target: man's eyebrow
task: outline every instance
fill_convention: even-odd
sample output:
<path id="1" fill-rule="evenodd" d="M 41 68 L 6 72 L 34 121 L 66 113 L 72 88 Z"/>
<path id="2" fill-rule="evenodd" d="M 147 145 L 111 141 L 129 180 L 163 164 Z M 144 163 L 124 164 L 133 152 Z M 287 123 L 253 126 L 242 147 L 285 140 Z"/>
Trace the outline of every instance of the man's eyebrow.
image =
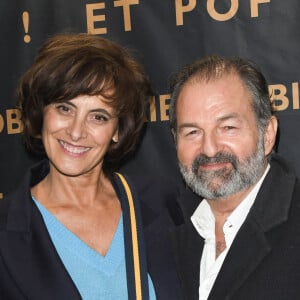
<path id="1" fill-rule="evenodd" d="M 217 120 L 219 122 L 221 122 L 232 119 L 240 119 L 240 115 L 237 113 L 231 113 L 218 117 Z M 186 128 L 192 128 L 194 127 L 198 128 L 200 126 L 197 123 L 193 122 L 186 122 L 177 126 L 177 129 L 178 131 Z"/>
<path id="2" fill-rule="evenodd" d="M 177 128 L 177 130 L 181 130 L 185 128 L 198 127 L 197 123 L 191 122 L 188 122 L 180 124 Z"/>
<path id="3" fill-rule="evenodd" d="M 240 115 L 237 113 L 229 113 L 231 114 L 227 114 L 223 116 L 217 118 L 217 121 L 221 121 L 219 122 L 225 121 L 231 119 L 240 119 Z"/>

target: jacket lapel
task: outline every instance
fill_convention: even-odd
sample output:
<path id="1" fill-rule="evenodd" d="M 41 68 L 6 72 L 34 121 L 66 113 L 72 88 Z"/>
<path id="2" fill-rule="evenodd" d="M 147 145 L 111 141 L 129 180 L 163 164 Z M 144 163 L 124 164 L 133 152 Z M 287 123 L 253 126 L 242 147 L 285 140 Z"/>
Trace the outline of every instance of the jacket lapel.
<path id="1" fill-rule="evenodd" d="M 251 221 L 246 221 L 243 225 L 235 239 L 226 257 L 210 294 L 209 299 L 225 299 L 223 300 L 231 299 L 231 297 L 240 286 L 245 282 L 248 277 L 258 266 L 266 255 L 271 251 L 271 247 L 266 239 L 264 234 L 256 223 Z"/>
<path id="2" fill-rule="evenodd" d="M 171 225 L 169 217 L 166 213 L 163 213 L 156 217 L 144 230 L 146 239 L 146 243 L 148 263 L 148 269 L 153 281 L 157 295 L 159 299 L 183 299 L 182 293 L 178 276 L 176 271 L 171 238 L 168 230 Z"/>
<path id="3" fill-rule="evenodd" d="M 27 180 L 23 186 L 4 200 L 8 211 L 7 218 L 0 220 L 0 232 L 1 256 L 10 275 L 14 280 L 19 289 L 26 299 L 49 300 L 81 299 L 80 295 L 67 272 L 56 251 L 52 243 L 39 211 L 32 201 L 28 187 L 32 178 L 28 176 Z"/>
<path id="4" fill-rule="evenodd" d="M 179 275 L 184 293 L 186 299 L 191 300 L 198 299 L 199 289 L 200 267 L 200 261 L 204 244 L 204 240 L 198 235 L 191 222 L 190 224 L 180 225 L 173 233 L 173 241 L 175 257 L 176 264 Z"/>
<path id="5" fill-rule="evenodd" d="M 200 262 L 204 244 L 202 237 L 198 234 L 190 220 L 191 216 L 199 204 L 201 199 L 187 188 L 182 194 L 178 200 L 178 202 L 182 210 L 184 223 L 176 227 L 172 234 L 174 252 L 177 270 L 181 281 L 185 297 L 185 299 L 192 300 L 198 300 L 199 290 L 200 268 Z"/>

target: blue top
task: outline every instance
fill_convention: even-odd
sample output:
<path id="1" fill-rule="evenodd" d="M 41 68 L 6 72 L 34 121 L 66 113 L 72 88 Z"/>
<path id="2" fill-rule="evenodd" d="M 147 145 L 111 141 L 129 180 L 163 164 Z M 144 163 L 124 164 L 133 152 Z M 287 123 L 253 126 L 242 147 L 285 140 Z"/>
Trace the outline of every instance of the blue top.
<path id="1" fill-rule="evenodd" d="M 119 221 L 118 226 L 109 249 L 104 257 L 90 247 L 69 230 L 52 214 L 33 197 L 33 199 L 41 213 L 51 238 L 58 253 L 64 265 L 81 295 L 83 300 L 105 300 L 128 299 L 125 256 L 123 225 L 123 220 L 122 215 Z M 148 274 L 150 300 L 156 300 L 154 288 L 150 277 Z"/>

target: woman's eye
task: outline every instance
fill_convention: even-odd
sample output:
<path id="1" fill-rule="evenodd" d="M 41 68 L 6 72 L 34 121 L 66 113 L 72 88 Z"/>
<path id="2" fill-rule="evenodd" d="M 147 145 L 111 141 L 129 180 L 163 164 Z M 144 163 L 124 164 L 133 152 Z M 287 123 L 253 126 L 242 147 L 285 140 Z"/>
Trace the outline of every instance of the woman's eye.
<path id="1" fill-rule="evenodd" d="M 108 117 L 104 115 L 101 115 L 97 114 L 99 115 L 94 115 L 93 119 L 99 122 L 106 122 L 110 119 Z"/>
<path id="2" fill-rule="evenodd" d="M 56 109 L 60 112 L 65 114 L 66 113 L 70 112 L 72 110 L 66 105 L 62 104 L 58 104 L 57 106 L 56 104 Z"/>

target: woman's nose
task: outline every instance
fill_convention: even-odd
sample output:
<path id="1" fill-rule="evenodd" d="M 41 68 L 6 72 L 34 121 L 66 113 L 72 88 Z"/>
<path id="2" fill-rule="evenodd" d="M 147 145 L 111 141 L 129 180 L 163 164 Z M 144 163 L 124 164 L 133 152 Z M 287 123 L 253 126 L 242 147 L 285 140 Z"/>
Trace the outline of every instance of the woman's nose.
<path id="1" fill-rule="evenodd" d="M 74 117 L 70 123 L 67 129 L 67 132 L 73 141 L 77 141 L 83 138 L 86 138 L 87 136 L 86 125 L 84 120 L 78 117 Z"/>

